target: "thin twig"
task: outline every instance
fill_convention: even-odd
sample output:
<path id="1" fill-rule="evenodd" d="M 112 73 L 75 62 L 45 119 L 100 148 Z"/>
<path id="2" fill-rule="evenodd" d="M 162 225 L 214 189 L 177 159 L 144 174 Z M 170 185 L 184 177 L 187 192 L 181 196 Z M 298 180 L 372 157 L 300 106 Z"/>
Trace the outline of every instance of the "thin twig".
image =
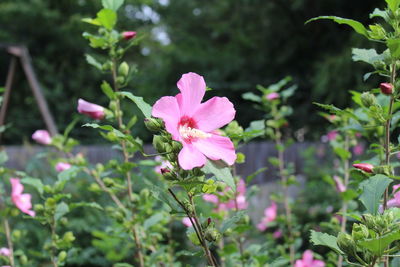
<path id="1" fill-rule="evenodd" d="M 9 251 L 10 251 L 10 254 L 8 258 L 9 258 L 10 264 L 11 267 L 15 267 L 14 257 L 13 244 L 11 236 L 11 232 L 9 224 L 8 219 L 4 219 L 4 227 L 6 235 L 7 242 Z"/>

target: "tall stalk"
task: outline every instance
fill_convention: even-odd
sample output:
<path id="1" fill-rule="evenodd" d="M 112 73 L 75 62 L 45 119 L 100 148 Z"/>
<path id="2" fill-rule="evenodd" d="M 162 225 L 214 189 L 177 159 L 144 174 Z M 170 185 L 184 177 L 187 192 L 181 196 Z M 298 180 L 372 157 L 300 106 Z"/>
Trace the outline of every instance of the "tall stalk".
<path id="1" fill-rule="evenodd" d="M 8 247 L 10 254 L 8 258 L 9 258 L 10 264 L 11 267 L 15 267 L 14 256 L 13 244 L 11 236 L 11 230 L 9 224 L 8 219 L 5 218 L 4 221 L 4 228 L 6 236 Z"/>

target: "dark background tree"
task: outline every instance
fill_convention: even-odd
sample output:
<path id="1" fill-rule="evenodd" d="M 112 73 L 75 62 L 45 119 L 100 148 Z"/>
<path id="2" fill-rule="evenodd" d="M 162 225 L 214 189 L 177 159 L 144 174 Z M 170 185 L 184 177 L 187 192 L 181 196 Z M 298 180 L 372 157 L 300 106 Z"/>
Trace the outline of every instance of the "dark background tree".
<path id="1" fill-rule="evenodd" d="M 292 103 L 296 110 L 291 122 L 294 129 L 306 128 L 306 138 L 313 139 L 324 133 L 323 120 L 319 118 L 312 102 L 329 102 L 341 107 L 349 104 L 348 90 L 357 90 L 374 85 L 378 82 L 377 78 L 364 82 L 361 75 L 369 70 L 350 60 L 351 47 L 369 47 L 363 38 L 353 34 L 350 28 L 329 22 L 321 22 L 304 25 L 305 20 L 320 15 L 334 15 L 356 19 L 366 24 L 371 23 L 367 15 L 376 6 L 384 7 L 384 1 L 370 0 L 341 1 L 335 0 L 270 0 L 212 0 L 208 1 L 192 0 L 128 0 L 120 11 L 120 26 L 127 30 L 136 30 L 144 37 L 142 43 L 125 59 L 137 63 L 138 71 L 131 83 L 132 93 L 143 96 L 150 104 L 163 95 L 177 93 L 176 82 L 182 73 L 193 71 L 205 76 L 208 86 L 214 89 L 210 94 L 225 95 L 232 99 L 237 108 L 237 120 L 246 127 L 251 120 L 259 119 L 262 114 L 255 112 L 250 103 L 241 100 L 241 94 L 249 90 L 254 91 L 257 84 L 266 85 L 276 82 L 289 74 L 299 86 Z M 85 61 L 84 54 L 91 52 L 81 32 L 93 30 L 90 25 L 80 22 L 83 17 L 93 17 L 100 6 L 100 1 L 88 0 L 1 0 L 0 8 L 0 42 L 25 44 L 29 47 L 37 74 L 59 128 L 64 129 L 76 112 L 77 99 L 81 98 L 100 104 L 106 103 L 99 86 L 104 76 L 99 75 Z M 7 119 L 13 125 L 6 133 L 5 144 L 21 143 L 24 139 L 28 140 L 33 130 L 44 127 L 33 98 L 19 68 Z M 0 56 L 0 85 L 4 85 L 10 57 L 2 50 Z M 73 134 L 86 143 L 96 143 L 99 139 L 93 139 L 85 129 L 77 129 Z M 145 134 L 140 123 L 136 130 Z M 138 111 L 127 109 L 127 113 L 133 114 Z"/>

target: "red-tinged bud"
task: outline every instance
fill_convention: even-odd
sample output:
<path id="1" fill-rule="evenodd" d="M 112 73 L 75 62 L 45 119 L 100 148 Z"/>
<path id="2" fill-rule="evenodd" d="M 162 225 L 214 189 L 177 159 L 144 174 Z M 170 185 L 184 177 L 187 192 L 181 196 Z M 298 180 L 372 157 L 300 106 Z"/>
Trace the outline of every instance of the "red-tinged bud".
<path id="1" fill-rule="evenodd" d="M 381 92 L 386 95 L 392 95 L 393 93 L 393 85 L 390 83 L 381 83 L 380 86 Z"/>
<path id="2" fill-rule="evenodd" d="M 122 35 L 125 40 L 129 40 L 135 37 L 136 36 L 136 32 L 134 31 L 125 31 L 127 32 L 123 32 Z"/>
<path id="3" fill-rule="evenodd" d="M 210 217 L 209 217 L 207 221 L 208 227 L 210 225 L 212 221 Z"/>
<path id="4" fill-rule="evenodd" d="M 163 174 L 170 173 L 170 170 L 167 168 L 161 168 L 160 170 L 162 175 Z"/>
<path id="5" fill-rule="evenodd" d="M 365 163 L 360 163 L 356 164 L 353 164 L 353 167 L 359 169 L 368 173 L 372 173 L 374 168 L 375 167 L 371 164 Z"/>

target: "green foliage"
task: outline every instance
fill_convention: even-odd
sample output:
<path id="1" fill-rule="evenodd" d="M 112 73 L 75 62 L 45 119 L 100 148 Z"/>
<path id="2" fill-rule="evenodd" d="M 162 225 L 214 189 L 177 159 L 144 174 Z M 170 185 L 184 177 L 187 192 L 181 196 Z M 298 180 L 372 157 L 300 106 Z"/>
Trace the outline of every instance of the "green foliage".
<path id="1" fill-rule="evenodd" d="M 344 24 L 350 26 L 356 32 L 366 37 L 368 37 L 367 29 L 365 28 L 363 24 L 357 21 L 350 19 L 343 18 L 334 16 L 321 16 L 314 18 L 307 21 L 306 23 L 307 23 L 318 20 L 325 19 L 332 20 L 337 23 L 340 24 Z"/>
<path id="2" fill-rule="evenodd" d="M 337 239 L 336 237 L 325 233 L 317 232 L 313 230 L 311 230 L 311 232 L 310 241 L 315 245 L 320 245 L 329 247 L 339 254 L 343 254 L 343 253 L 340 249 L 337 244 Z"/>
<path id="3" fill-rule="evenodd" d="M 380 200 L 385 190 L 389 185 L 392 181 L 391 179 L 383 175 L 377 174 L 360 184 L 360 188 L 362 189 L 362 193 L 360 196 L 360 200 L 366 208 L 368 213 L 377 214 Z"/>

